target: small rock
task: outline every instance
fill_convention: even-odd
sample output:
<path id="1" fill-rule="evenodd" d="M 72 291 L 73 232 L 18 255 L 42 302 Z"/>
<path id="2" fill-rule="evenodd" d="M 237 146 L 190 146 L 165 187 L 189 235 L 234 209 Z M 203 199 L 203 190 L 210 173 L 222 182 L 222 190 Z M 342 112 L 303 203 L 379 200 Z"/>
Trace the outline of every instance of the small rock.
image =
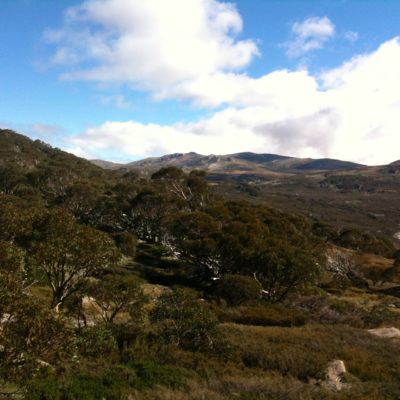
<path id="1" fill-rule="evenodd" d="M 383 328 L 369 329 L 368 332 L 376 336 L 386 338 L 399 338 L 400 336 L 400 330 L 394 327 L 385 327 L 387 328 Z"/>
<path id="2" fill-rule="evenodd" d="M 328 365 L 325 371 L 325 379 L 321 383 L 322 386 L 333 391 L 340 391 L 349 388 L 350 384 L 347 383 L 345 379 L 346 368 L 344 362 L 341 360 L 332 360 Z"/>

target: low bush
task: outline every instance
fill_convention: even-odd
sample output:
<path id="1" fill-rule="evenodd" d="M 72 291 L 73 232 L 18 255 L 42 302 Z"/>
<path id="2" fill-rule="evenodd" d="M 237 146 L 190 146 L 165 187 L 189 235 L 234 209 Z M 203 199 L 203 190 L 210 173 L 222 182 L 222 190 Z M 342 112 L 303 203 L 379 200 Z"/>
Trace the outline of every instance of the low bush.
<path id="1" fill-rule="evenodd" d="M 383 305 L 377 305 L 369 310 L 365 310 L 362 316 L 362 319 L 366 328 L 374 328 L 379 327 L 384 325 L 389 326 L 395 326 L 400 327 L 400 323 L 399 314 L 396 312 L 392 311 Z"/>
<path id="2" fill-rule="evenodd" d="M 120 232 L 118 233 L 114 233 L 111 235 L 116 245 L 123 255 L 127 256 L 128 257 L 133 257 L 136 255 L 137 243 L 137 237 L 133 233 L 125 232 Z"/>
<path id="3" fill-rule="evenodd" d="M 110 356 L 116 353 L 118 349 L 116 340 L 114 338 L 112 331 L 105 326 L 99 325 L 101 326 L 86 327 L 81 330 L 77 336 L 76 341 L 79 352 L 82 356 L 87 357 L 92 357 L 94 358 L 99 357 Z"/>
<path id="4" fill-rule="evenodd" d="M 270 326 L 280 326 L 287 327 L 304 325 L 307 322 L 308 318 L 306 314 L 300 310 L 285 307 L 281 305 L 274 305 L 266 306 L 260 305 L 258 306 L 242 306 L 234 308 L 229 308 L 221 310 L 219 314 L 219 318 L 221 322 L 233 322 L 239 324 L 247 325 Z"/>
<path id="5" fill-rule="evenodd" d="M 183 290 L 175 290 L 174 292 L 163 294 L 158 300 L 155 307 L 151 312 L 150 319 L 158 331 L 162 341 L 190 351 L 211 351 L 217 347 L 221 338 L 218 329 L 218 320 L 211 310 L 199 299 L 194 296 L 191 292 Z"/>
<path id="6" fill-rule="evenodd" d="M 99 371 L 95 368 L 95 372 L 89 371 L 71 371 L 68 375 L 64 373 L 62 376 L 52 375 L 45 377 L 38 377 L 28 382 L 25 400 L 96 400 L 100 399 L 115 400 L 120 400 L 125 390 L 130 387 L 134 387 L 137 381 L 137 378 L 134 371 L 121 366 L 113 366 L 113 368 L 106 369 Z"/>
<path id="7" fill-rule="evenodd" d="M 180 388 L 184 386 L 184 375 L 181 369 L 167 365 L 162 365 L 156 362 L 149 360 L 131 362 L 126 365 L 112 365 L 106 363 L 102 366 L 90 364 L 83 364 L 79 366 L 79 370 L 73 370 L 66 372 L 61 376 L 54 374 L 50 374 L 46 376 L 39 376 L 29 381 L 26 386 L 27 392 L 25 400 L 97 400 L 101 399 L 114 400 L 119 400 L 128 398 L 127 394 L 133 390 L 137 390 L 141 391 L 155 387 L 160 386 L 171 388 Z"/>
<path id="8" fill-rule="evenodd" d="M 343 360 L 349 373 L 357 380 L 368 383 L 372 387 L 391 387 L 392 392 L 396 386 L 399 390 L 398 373 L 400 369 L 400 356 L 398 350 L 398 343 L 378 338 L 363 330 L 351 328 L 343 325 L 329 326 L 309 326 L 292 328 L 272 327 L 262 327 L 231 325 L 224 325 L 224 332 L 232 344 L 235 357 L 247 367 L 257 369 L 261 368 L 267 371 L 274 371 L 280 374 L 294 377 L 303 381 L 307 381 L 311 378 L 323 380 L 326 367 L 330 361 L 337 359 Z"/>
<path id="9" fill-rule="evenodd" d="M 144 389 L 156 386 L 164 386 L 174 388 L 183 387 L 185 381 L 183 371 L 179 368 L 168 365 L 163 365 L 151 360 L 144 360 L 140 361 L 133 361 L 128 364 L 135 372 L 137 378 L 136 389 Z"/>
<path id="10" fill-rule="evenodd" d="M 336 324 L 346 324 L 358 328 L 364 327 L 364 324 L 362 320 L 362 315 L 366 311 L 355 304 L 348 301 L 338 299 L 331 296 L 330 297 L 322 296 L 299 296 L 294 301 L 295 305 L 304 311 L 309 317 L 310 321 L 321 324 L 327 324 L 331 325 Z"/>
<path id="11" fill-rule="evenodd" d="M 237 306 L 250 301 L 258 300 L 261 298 L 262 288 L 260 284 L 251 276 L 235 275 L 225 275 L 215 284 L 214 293 L 218 296 L 226 301 L 230 306 Z"/>

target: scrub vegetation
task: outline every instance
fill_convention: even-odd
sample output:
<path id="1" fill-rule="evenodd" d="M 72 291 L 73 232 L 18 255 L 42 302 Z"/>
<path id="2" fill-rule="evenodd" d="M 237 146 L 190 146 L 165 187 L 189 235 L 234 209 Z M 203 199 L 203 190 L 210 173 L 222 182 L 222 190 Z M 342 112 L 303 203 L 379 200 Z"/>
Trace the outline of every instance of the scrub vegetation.
<path id="1" fill-rule="evenodd" d="M 0 398 L 38 400 L 153 399 L 360 399 L 399 399 L 400 339 L 379 337 L 369 333 L 369 329 L 384 327 L 400 328 L 400 256 L 395 243 L 384 237 L 349 227 L 343 230 L 303 215 L 280 211 L 259 202 L 231 199 L 217 194 L 201 171 L 185 172 L 175 167 L 163 168 L 149 176 L 126 170 L 106 171 L 84 160 L 4 129 L 0 133 Z M 341 391 L 326 385 L 326 368 L 334 360 L 342 360 L 348 370 L 341 378 L 346 385 Z"/>

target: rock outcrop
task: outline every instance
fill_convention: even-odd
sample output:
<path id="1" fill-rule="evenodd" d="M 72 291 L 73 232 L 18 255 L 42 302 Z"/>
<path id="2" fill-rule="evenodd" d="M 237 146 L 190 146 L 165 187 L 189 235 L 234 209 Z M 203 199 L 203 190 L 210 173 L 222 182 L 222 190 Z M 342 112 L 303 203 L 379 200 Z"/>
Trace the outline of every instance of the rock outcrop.
<path id="1" fill-rule="evenodd" d="M 386 338 L 400 338 L 400 330 L 394 327 L 382 327 L 384 328 L 369 329 L 368 332 L 376 336 Z"/>
<path id="2" fill-rule="evenodd" d="M 346 380 L 345 375 L 347 371 L 344 362 L 341 360 L 332 360 L 328 365 L 325 371 L 325 379 L 320 382 L 321 386 L 325 387 L 327 389 L 334 391 L 339 391 L 350 388 L 350 384 Z"/>

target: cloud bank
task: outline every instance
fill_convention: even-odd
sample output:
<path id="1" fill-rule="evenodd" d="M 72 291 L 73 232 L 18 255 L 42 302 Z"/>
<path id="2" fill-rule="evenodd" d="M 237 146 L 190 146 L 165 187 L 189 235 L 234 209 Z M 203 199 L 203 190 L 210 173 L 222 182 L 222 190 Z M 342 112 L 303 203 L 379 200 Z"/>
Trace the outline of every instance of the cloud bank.
<path id="1" fill-rule="evenodd" d="M 306 157 L 334 157 L 371 164 L 386 163 L 399 158 L 400 138 L 399 132 L 400 120 L 400 42 L 398 37 L 388 41 L 370 53 L 357 56 L 338 67 L 316 76 L 305 70 L 275 70 L 256 79 L 242 72 L 259 52 L 255 41 L 240 38 L 244 22 L 234 5 L 216 0 L 98 0 L 87 0 L 79 6 L 67 10 L 65 26 L 58 31 L 48 31 L 46 37 L 57 47 L 52 61 L 68 68 L 63 79 L 81 79 L 104 83 L 121 83 L 129 85 L 135 90 L 147 91 L 157 99 L 176 99 L 189 101 L 199 107 L 218 108 L 212 115 L 192 122 L 167 125 L 141 123 L 137 121 L 109 121 L 99 126 L 94 126 L 69 139 L 69 146 L 75 153 L 89 157 L 98 157 L 106 153 L 120 154 L 120 159 L 134 159 L 173 152 L 226 153 L 245 151 L 267 152 Z M 292 28 L 293 40 L 286 48 L 294 57 L 322 47 L 335 36 L 335 27 L 328 17 L 315 17 L 294 24 Z"/>
<path id="2" fill-rule="evenodd" d="M 137 89 L 151 91 L 157 99 L 170 97 L 170 91 L 175 94 L 176 88 L 189 86 L 186 93 L 193 89 L 192 82 L 225 72 L 237 71 L 247 66 L 259 52 L 255 41 L 237 39 L 243 28 L 242 18 L 233 4 L 210 0 L 89 0 L 76 7 L 69 8 L 66 13 L 64 26 L 58 30 L 50 30 L 45 33 L 47 41 L 58 46 L 52 60 L 54 64 L 68 65 L 71 69 L 63 75 L 63 79 L 77 79 L 108 83 L 126 83 Z"/>

